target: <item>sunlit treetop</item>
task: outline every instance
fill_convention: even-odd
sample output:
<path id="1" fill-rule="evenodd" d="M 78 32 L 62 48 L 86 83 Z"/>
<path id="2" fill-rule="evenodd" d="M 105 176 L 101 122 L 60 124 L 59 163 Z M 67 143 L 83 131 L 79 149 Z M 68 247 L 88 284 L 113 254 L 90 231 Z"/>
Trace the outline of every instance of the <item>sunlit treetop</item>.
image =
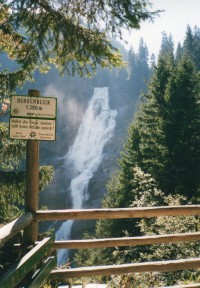
<path id="1" fill-rule="evenodd" d="M 76 71 L 80 76 L 89 75 L 96 69 L 97 63 L 103 67 L 117 67 L 121 66 L 123 62 L 120 54 L 117 49 L 113 47 L 109 39 L 113 37 L 118 37 L 122 38 L 122 29 L 139 29 L 141 21 L 152 20 L 160 11 L 151 11 L 151 4 L 146 0 L 102 0 L 98 1 L 94 0 L 7 0 L 0 0 L 0 54 L 6 53 L 10 59 L 14 60 L 17 65 L 15 70 L 9 71 L 8 67 L 0 67 L 0 92 L 3 96 L 15 90 L 16 87 L 23 85 L 26 80 L 31 80 L 33 72 L 38 68 L 43 72 L 47 72 L 51 64 L 54 64 L 59 70 L 61 74 L 67 72 L 73 75 Z"/>

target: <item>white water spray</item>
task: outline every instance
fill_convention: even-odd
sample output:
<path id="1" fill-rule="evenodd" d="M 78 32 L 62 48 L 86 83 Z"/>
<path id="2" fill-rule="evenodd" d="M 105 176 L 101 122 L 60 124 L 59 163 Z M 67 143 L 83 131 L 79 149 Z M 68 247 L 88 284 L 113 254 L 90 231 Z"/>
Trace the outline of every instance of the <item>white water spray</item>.
<path id="1" fill-rule="evenodd" d="M 89 182 L 98 168 L 103 158 L 103 149 L 105 145 L 112 136 L 116 124 L 115 119 L 117 114 L 117 110 L 110 110 L 109 103 L 109 95 L 108 87 L 101 88 L 94 88 L 94 94 L 90 101 L 81 125 L 80 125 L 74 144 L 70 148 L 66 156 L 67 163 L 74 172 L 74 177 L 71 181 L 70 188 L 69 187 L 72 199 L 72 205 L 73 209 L 80 209 L 85 200 L 87 200 L 87 190 Z M 69 239 L 73 222 L 73 220 L 69 220 L 64 222 L 56 234 L 56 240 L 65 240 Z M 61 265 L 67 261 L 67 249 L 60 249 L 58 252 L 58 265 Z"/>

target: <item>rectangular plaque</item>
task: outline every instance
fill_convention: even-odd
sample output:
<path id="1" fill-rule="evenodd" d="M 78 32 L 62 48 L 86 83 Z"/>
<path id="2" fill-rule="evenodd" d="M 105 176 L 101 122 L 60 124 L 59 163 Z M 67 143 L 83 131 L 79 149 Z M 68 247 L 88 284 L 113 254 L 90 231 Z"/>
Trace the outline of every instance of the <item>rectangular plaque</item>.
<path id="1" fill-rule="evenodd" d="M 10 139 L 39 140 L 54 141 L 56 137 L 56 132 L 55 134 L 56 128 L 56 122 L 55 120 L 45 119 L 34 119 L 22 118 L 16 117 L 18 118 L 11 117 L 10 120 Z"/>
<path id="2" fill-rule="evenodd" d="M 22 96 L 12 96 L 11 101 L 11 111 L 10 116 L 13 117 L 17 117 L 38 118 L 56 119 L 57 98 L 51 97 L 42 97 Z"/>

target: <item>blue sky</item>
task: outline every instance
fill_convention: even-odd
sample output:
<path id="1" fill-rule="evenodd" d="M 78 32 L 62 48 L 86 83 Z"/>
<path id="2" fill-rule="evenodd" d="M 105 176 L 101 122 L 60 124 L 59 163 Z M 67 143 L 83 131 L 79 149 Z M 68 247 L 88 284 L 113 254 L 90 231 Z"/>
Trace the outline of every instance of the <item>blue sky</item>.
<path id="1" fill-rule="evenodd" d="M 149 0 L 153 4 L 152 9 L 155 10 L 159 9 L 161 10 L 165 10 L 164 12 L 160 13 L 160 17 L 155 17 L 154 23 L 148 22 L 143 23 L 140 30 L 134 30 L 131 34 L 124 32 L 125 39 L 128 43 L 127 48 L 131 45 L 133 46 L 135 52 L 137 52 L 140 37 L 143 37 L 145 43 L 146 43 L 149 50 L 149 54 L 153 53 L 158 54 L 160 48 L 162 35 L 161 33 L 164 31 L 169 35 L 171 32 L 175 45 L 175 49 L 178 42 L 183 42 L 186 30 L 188 23 L 193 29 L 196 24 L 200 28 L 200 0 Z"/>

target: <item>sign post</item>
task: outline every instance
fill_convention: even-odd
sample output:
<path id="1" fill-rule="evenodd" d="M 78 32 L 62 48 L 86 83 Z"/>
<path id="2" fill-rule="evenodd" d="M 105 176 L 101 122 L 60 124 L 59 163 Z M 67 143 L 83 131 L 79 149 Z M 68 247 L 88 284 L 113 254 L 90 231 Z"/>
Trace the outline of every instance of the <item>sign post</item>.
<path id="1" fill-rule="evenodd" d="M 25 212 L 30 212 L 34 213 L 38 210 L 39 178 L 39 142 L 34 140 L 29 140 L 27 141 L 26 152 L 26 180 L 25 203 Z M 32 244 L 34 244 L 37 240 L 38 229 L 38 225 L 37 221 L 32 221 L 32 222 L 24 231 L 23 241 L 25 246 Z M 39 91 L 37 90 L 29 90 L 28 92 L 29 96 L 34 96 L 39 97 Z"/>
<path id="2" fill-rule="evenodd" d="M 10 126 L 10 138 L 12 139 L 27 140 L 26 153 L 26 180 L 25 203 L 25 211 L 34 213 L 38 210 L 39 186 L 39 140 L 51 141 L 56 139 L 56 117 L 57 99 L 53 97 L 40 97 L 39 91 L 32 89 L 28 91 L 28 96 L 24 96 L 20 95 L 12 96 L 11 100 Z M 24 250 L 27 245 L 33 244 L 37 241 L 38 227 L 37 221 L 33 221 L 24 231 L 24 236 L 23 238 Z"/>

